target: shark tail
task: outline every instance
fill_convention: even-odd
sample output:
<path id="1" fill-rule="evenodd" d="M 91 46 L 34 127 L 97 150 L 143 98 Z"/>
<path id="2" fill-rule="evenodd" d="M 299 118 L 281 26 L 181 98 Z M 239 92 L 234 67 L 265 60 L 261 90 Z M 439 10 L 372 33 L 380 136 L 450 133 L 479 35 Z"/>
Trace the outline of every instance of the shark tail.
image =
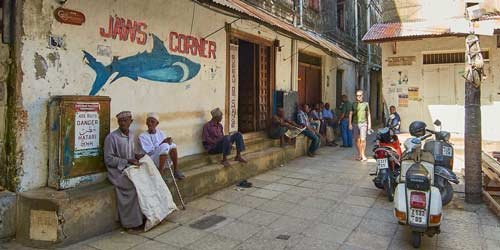
<path id="1" fill-rule="evenodd" d="M 88 60 L 87 61 L 87 63 L 96 73 L 96 77 L 93 84 L 90 92 L 89 95 L 93 96 L 97 94 L 108 80 L 112 74 L 111 70 L 103 65 L 103 64 L 97 61 L 92 55 L 85 51 L 83 51 L 84 55 L 84 59 Z"/>

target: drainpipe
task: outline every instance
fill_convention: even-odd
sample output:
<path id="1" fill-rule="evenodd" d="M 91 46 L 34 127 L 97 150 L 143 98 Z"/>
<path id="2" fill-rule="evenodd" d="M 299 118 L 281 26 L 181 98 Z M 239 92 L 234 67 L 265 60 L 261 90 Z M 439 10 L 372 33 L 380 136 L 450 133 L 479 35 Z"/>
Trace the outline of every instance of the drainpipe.
<path id="1" fill-rule="evenodd" d="M 301 28 L 302 26 L 303 28 L 303 8 L 304 2 L 303 0 L 299 0 L 299 17 L 300 23 L 297 27 Z"/>
<path id="2" fill-rule="evenodd" d="M 369 101 L 371 109 L 375 109 L 375 105 L 372 105 L 371 100 L 371 94 L 372 96 L 371 89 L 371 76 L 370 72 L 371 58 L 371 46 L 369 43 L 367 47 L 368 53 L 367 51 L 368 55 L 366 66 L 366 75 L 367 73 L 366 84 L 367 91 L 369 94 Z M 370 0 L 366 0 L 367 9 L 366 21 L 367 29 L 367 31 L 370 27 L 371 19 L 370 21 L 371 15 L 370 4 Z M 370 110 L 371 114 L 374 114 L 373 110 Z M 377 118 L 376 114 L 374 117 Z"/>
<path id="3" fill-rule="evenodd" d="M 358 34 L 359 30 L 358 29 L 358 0 L 355 0 L 354 2 L 354 6 L 355 24 L 355 46 L 356 56 L 358 56 L 358 39 L 359 35 Z"/>

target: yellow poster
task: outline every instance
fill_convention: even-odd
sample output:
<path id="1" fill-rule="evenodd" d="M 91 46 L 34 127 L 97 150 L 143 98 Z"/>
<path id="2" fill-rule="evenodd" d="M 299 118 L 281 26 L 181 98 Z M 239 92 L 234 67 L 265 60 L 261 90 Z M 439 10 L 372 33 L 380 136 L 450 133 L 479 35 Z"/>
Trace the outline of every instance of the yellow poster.
<path id="1" fill-rule="evenodd" d="M 409 87 L 408 90 L 408 99 L 414 101 L 418 101 L 419 99 L 419 88 L 417 87 Z"/>

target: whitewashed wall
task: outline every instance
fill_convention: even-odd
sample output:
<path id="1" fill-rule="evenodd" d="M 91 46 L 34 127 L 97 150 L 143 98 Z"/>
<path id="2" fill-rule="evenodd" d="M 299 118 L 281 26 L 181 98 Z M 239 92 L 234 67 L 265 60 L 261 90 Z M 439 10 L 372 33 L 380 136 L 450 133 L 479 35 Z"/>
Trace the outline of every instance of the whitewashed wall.
<path id="1" fill-rule="evenodd" d="M 118 60 L 136 55 L 142 52 L 151 52 L 153 45 L 153 36 L 148 36 L 146 44 L 103 37 L 100 33 L 100 28 L 108 29 L 110 16 L 143 22 L 148 26 L 141 30 L 159 37 L 170 54 L 182 56 L 200 65 L 200 71 L 192 79 L 178 83 L 163 83 L 140 78 L 136 80 L 124 77 L 117 80 L 111 84 L 107 82 L 97 95 L 111 96 L 112 129 L 116 128 L 115 114 L 122 110 L 131 110 L 134 114 L 134 123 L 132 128 L 137 134 L 145 129 L 145 117 L 148 112 L 160 112 L 160 128 L 173 137 L 179 148 L 180 157 L 202 152 L 201 137 L 202 125 L 210 118 L 209 111 L 217 106 L 224 110 L 226 101 L 226 31 L 222 27 L 227 23 L 232 22 L 235 18 L 214 12 L 188 0 L 119 0 L 68 0 L 63 7 L 83 12 L 87 20 L 80 26 L 59 23 L 54 19 L 53 12 L 59 6 L 58 1 L 34 0 L 25 2 L 22 47 L 22 69 L 23 73 L 22 86 L 23 108 L 27 114 L 27 127 L 20 139 L 23 152 L 20 175 L 20 191 L 46 186 L 47 179 L 47 129 L 46 125 L 47 105 L 50 96 L 59 95 L 89 95 L 97 72 L 85 63 L 83 51 L 86 51 L 105 66 L 112 63 L 114 56 Z M 293 81 L 292 63 L 296 63 L 297 57 L 293 57 L 292 39 L 282 35 L 260 24 L 246 20 L 239 20 L 233 23 L 232 28 L 271 40 L 279 39 L 282 46 L 281 51 L 276 53 L 276 90 L 289 90 L 296 86 L 296 76 Z M 216 43 L 216 58 L 204 58 L 197 55 L 175 53 L 169 49 L 169 32 L 190 35 L 198 39 L 220 29 L 206 39 Z M 61 48 L 51 48 L 48 43 L 49 36 L 61 37 L 64 43 Z M 330 75 L 329 89 L 326 93 L 326 101 L 334 95 L 335 73 Z M 331 66 L 333 59 L 330 58 L 325 61 Z M 146 63 L 140 63 L 137 67 L 147 66 Z"/>
<path id="2" fill-rule="evenodd" d="M 402 119 L 402 130 L 407 131 L 409 124 L 415 120 L 423 120 L 430 126 L 433 120 L 440 119 L 443 123 L 443 129 L 454 132 L 456 136 L 463 137 L 464 129 L 464 80 L 462 76 L 464 69 L 464 64 L 453 64 L 423 65 L 422 53 L 435 52 L 443 52 L 464 51 L 464 38 L 450 37 L 446 38 L 440 38 L 424 39 L 415 41 L 397 42 L 397 53 L 393 54 L 392 43 L 382 43 L 383 68 L 382 72 L 383 80 L 383 94 L 388 106 L 393 104 L 397 107 Z M 500 140 L 500 133 L 497 128 L 499 120 L 500 106 L 500 49 L 496 48 L 496 37 L 480 37 L 481 46 L 482 50 L 489 50 L 490 59 L 485 66 L 488 77 L 481 87 L 482 121 L 483 140 Z M 420 100 L 409 101 L 408 107 L 398 107 L 398 89 L 405 93 L 408 87 L 419 87 Z M 416 61 L 410 66 L 388 66 L 387 57 L 416 56 Z M 400 85 L 398 72 L 402 72 L 403 78 L 406 74 L 408 81 Z"/>

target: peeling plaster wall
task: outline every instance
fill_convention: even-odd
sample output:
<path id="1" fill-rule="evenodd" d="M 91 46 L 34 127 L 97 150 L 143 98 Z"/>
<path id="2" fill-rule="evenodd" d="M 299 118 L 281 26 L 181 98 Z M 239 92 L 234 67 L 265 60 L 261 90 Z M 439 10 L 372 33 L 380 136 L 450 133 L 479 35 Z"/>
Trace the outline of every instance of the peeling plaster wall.
<path id="1" fill-rule="evenodd" d="M 102 37 L 99 28 L 108 29 L 110 16 L 114 18 L 119 17 L 145 23 L 148 27 L 144 31 L 155 35 L 162 41 L 170 54 L 184 57 L 195 63 L 200 64 L 200 70 L 192 79 L 178 83 L 166 83 L 149 80 L 140 77 L 136 80 L 123 77 L 110 84 L 109 80 L 97 94 L 111 97 L 112 130 L 116 129 L 116 120 L 113 115 L 122 110 L 131 110 L 134 114 L 134 122 L 131 129 L 137 134 L 145 130 L 145 117 L 147 112 L 158 112 L 160 116 L 160 128 L 174 139 L 182 156 L 203 152 L 201 141 L 202 126 L 210 117 L 209 111 L 217 106 L 225 111 L 226 99 L 226 33 L 223 28 L 226 23 L 232 22 L 234 17 L 222 15 L 187 0 L 150 0 L 146 2 L 138 0 L 103 1 L 68 0 L 63 7 L 85 13 L 86 21 L 80 26 L 58 23 L 53 16 L 54 9 L 60 6 L 57 1 L 41 0 L 26 1 L 23 14 L 25 35 L 22 40 L 22 70 L 24 75 L 22 85 L 22 101 L 27 123 L 19 142 L 22 148 L 23 156 L 21 167 L 19 191 L 23 191 L 45 186 L 47 182 L 47 104 L 51 95 L 89 95 L 97 72 L 91 68 L 84 59 L 84 50 L 105 66 L 112 64 L 114 56 L 118 60 L 136 55 L 144 51 L 151 52 L 153 47 L 153 36 L 148 36 L 146 44 L 142 45 L 129 41 Z M 292 60 L 292 39 L 257 23 L 245 20 L 239 20 L 233 23 L 232 28 L 270 40 L 278 39 L 283 47 L 281 52 L 276 51 L 276 90 L 291 90 Z M 199 39 L 221 28 L 222 29 L 205 39 L 216 43 L 216 59 L 172 52 L 169 46 L 169 32 L 190 35 Z M 63 42 L 61 47 L 49 47 L 49 36 L 61 38 Z M 141 68 L 145 63 L 132 65 Z M 192 28 L 193 7 L 195 9 Z"/>
<path id="2" fill-rule="evenodd" d="M 443 125 L 442 129 L 455 133 L 454 136 L 463 137 L 464 129 L 464 80 L 462 76 L 464 69 L 464 64 L 443 64 L 423 65 L 423 53 L 464 52 L 464 38 L 448 37 L 450 38 L 436 38 L 402 42 L 397 42 L 397 53 L 393 54 L 392 43 L 382 43 L 383 53 L 383 68 L 382 72 L 383 88 L 383 96 L 388 106 L 395 105 L 402 119 L 402 130 L 407 131 L 410 123 L 415 120 L 424 120 L 430 127 L 435 119 L 440 119 Z M 481 36 L 480 41 L 481 49 L 489 51 L 490 61 L 485 63 L 485 69 L 488 78 L 482 83 L 481 90 L 482 120 L 482 134 L 484 140 L 500 141 L 500 134 L 497 129 L 498 117 L 500 110 L 500 50 L 496 46 L 497 38 Z M 403 93 L 407 92 L 408 87 L 419 87 L 419 100 L 408 100 L 408 107 L 399 107 L 398 88 Z M 411 66 L 388 66 L 387 57 L 399 57 L 402 56 L 415 56 L 416 60 Z M 402 72 L 403 79 L 406 74 L 408 80 L 399 84 L 399 72 Z"/>
<path id="3" fill-rule="evenodd" d="M 10 53 L 9 46 L 0 42 L 0 160 L 3 164 L 5 161 L 5 126 L 6 128 L 5 120 L 7 109 L 7 87 L 6 85 L 8 80 L 10 64 L 12 63 L 10 57 Z M 4 170 L 5 164 L 2 165 L 4 166 L 0 166 L 0 174 L 4 174 Z M 0 185 L 5 184 L 2 177 L 0 180 Z"/>

